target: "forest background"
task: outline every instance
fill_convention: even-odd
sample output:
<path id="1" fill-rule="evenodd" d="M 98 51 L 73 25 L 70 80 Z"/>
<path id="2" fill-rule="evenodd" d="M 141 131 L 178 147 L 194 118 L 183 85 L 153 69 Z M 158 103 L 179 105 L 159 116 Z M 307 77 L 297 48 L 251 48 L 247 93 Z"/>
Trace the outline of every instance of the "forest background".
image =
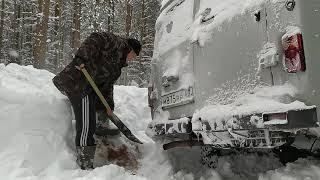
<path id="1" fill-rule="evenodd" d="M 114 33 L 123 37 L 129 37 L 139 39 L 143 46 L 143 49 L 136 61 L 130 63 L 128 67 L 123 69 L 122 75 L 116 84 L 123 85 L 133 85 L 146 88 L 150 74 L 150 65 L 153 51 L 155 28 L 155 23 L 160 11 L 160 3 L 156 0 L 73 0 L 69 1 L 59 0 L 1 0 L 0 9 L 0 63 L 8 64 L 15 63 L 22 65 L 32 65 L 36 68 L 45 69 L 53 73 L 59 72 L 71 61 L 74 54 L 84 39 L 92 32 L 105 31 Z"/>

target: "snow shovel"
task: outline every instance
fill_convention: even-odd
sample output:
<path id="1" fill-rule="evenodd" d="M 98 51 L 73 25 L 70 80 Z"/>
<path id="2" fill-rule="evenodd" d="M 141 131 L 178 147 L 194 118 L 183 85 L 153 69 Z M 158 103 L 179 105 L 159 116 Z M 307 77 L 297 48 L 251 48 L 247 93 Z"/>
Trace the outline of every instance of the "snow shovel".
<path id="1" fill-rule="evenodd" d="M 112 115 L 112 116 L 107 115 L 110 119 L 119 129 L 128 139 L 134 142 L 141 144 L 143 144 L 128 128 L 113 112 Z M 111 109 L 106 100 L 103 96 L 101 92 L 98 88 L 93 80 L 85 68 L 82 68 L 81 70 L 92 87 L 107 110 L 111 112 L 112 112 Z"/>

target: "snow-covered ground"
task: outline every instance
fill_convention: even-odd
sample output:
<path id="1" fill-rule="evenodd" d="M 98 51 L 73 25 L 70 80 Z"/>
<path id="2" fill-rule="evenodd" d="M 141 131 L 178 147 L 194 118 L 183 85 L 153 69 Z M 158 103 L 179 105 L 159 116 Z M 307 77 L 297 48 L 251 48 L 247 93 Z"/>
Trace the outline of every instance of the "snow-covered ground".
<path id="1" fill-rule="evenodd" d="M 313 159 L 301 159 L 284 167 L 277 161 L 267 156 L 263 157 L 256 155 L 227 156 L 222 158 L 216 170 L 203 168 L 199 163 L 198 148 L 176 149 L 165 152 L 144 134 L 144 129 L 151 120 L 147 102 L 147 90 L 134 87 L 115 86 L 116 112 L 125 122 L 145 143 L 136 147 L 139 149 L 138 169 L 133 172 L 112 164 L 99 167 L 91 171 L 85 171 L 78 169 L 75 163 L 72 120 L 70 105 L 65 97 L 56 90 L 50 79 L 55 75 L 43 70 L 37 70 L 30 66 L 21 66 L 14 64 L 5 65 L 0 64 L 0 150 L 0 179 L 13 180 L 17 179 L 26 180 L 55 180 L 88 179 L 102 180 L 109 179 L 117 180 L 128 179 L 145 180 L 149 179 L 156 180 L 174 179 L 179 180 L 207 179 L 211 180 L 230 179 L 289 180 L 320 180 L 320 162 Z M 266 166 L 276 168 L 275 170 L 266 171 Z M 177 161 L 174 157 L 178 154 L 182 155 Z"/>

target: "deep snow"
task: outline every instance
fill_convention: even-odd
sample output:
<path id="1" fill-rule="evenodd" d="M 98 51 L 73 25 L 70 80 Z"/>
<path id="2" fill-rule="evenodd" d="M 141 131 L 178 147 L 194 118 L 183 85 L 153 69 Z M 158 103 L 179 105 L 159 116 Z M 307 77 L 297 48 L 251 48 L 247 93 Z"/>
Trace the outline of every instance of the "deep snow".
<path id="1" fill-rule="evenodd" d="M 146 180 L 183 179 L 187 180 L 200 179 L 218 180 L 223 179 L 247 179 L 252 178 L 262 180 L 273 180 L 277 179 L 294 180 L 315 180 L 320 179 L 320 162 L 316 160 L 301 159 L 296 162 L 283 167 L 269 157 L 262 157 L 255 155 L 226 156 L 222 158 L 216 170 L 202 168 L 199 162 L 199 148 L 176 149 L 165 152 L 143 133 L 147 123 L 151 121 L 147 101 L 147 90 L 134 87 L 115 86 L 116 112 L 125 122 L 146 144 L 139 146 L 139 168 L 134 172 L 112 164 L 99 167 L 91 171 L 83 171 L 78 169 L 75 162 L 73 139 L 72 115 L 69 103 L 66 98 L 58 92 L 52 84 L 51 79 L 54 75 L 44 70 L 37 70 L 30 66 L 21 66 L 14 64 L 4 65 L 0 63 L 0 144 L 0 179 L 44 180 L 99 179 L 127 179 Z M 265 171 L 267 165 L 278 169 L 259 174 Z M 177 154 L 182 155 L 176 160 Z"/>

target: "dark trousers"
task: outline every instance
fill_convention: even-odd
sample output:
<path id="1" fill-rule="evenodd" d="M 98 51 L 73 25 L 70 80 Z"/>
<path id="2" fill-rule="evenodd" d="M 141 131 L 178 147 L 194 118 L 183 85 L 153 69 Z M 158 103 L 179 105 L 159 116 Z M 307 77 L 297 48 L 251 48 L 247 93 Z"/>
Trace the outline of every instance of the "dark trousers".
<path id="1" fill-rule="evenodd" d="M 95 144 L 94 134 L 96 129 L 96 109 L 95 111 L 96 98 L 95 94 L 90 94 L 82 98 L 74 98 L 70 99 L 73 108 L 76 121 L 76 137 L 75 142 L 76 146 L 94 146 Z"/>

